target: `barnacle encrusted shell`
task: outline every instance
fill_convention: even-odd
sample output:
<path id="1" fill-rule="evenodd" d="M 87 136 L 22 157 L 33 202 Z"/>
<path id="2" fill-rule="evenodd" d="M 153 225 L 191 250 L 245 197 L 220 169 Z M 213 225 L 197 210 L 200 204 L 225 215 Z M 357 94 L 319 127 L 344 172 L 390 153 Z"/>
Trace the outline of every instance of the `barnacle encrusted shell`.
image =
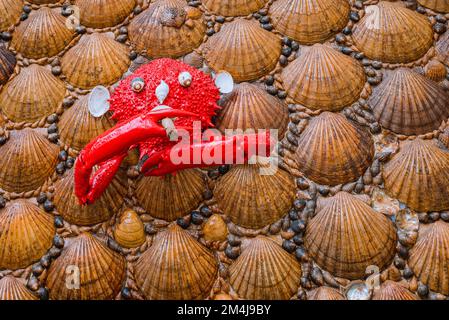
<path id="1" fill-rule="evenodd" d="M 119 254 L 111 250 L 101 241 L 89 233 L 83 233 L 75 238 L 65 238 L 65 246 L 60 256 L 52 264 L 49 270 L 46 284 L 49 289 L 51 299 L 68 300 L 109 300 L 115 298 L 121 289 L 122 283 L 125 277 L 125 259 Z M 79 284 L 79 288 L 75 290 L 76 284 Z"/>
<path id="2" fill-rule="evenodd" d="M 39 120 L 55 111 L 62 102 L 66 93 L 66 90 L 64 82 L 52 75 L 51 71 L 45 67 L 35 64 L 22 68 L 19 74 L 6 84 L 0 94 L 0 107 L 2 111 L 11 121 L 18 122 L 33 122 Z"/>
<path id="3" fill-rule="evenodd" d="M 77 0 L 73 3 L 79 8 L 80 14 L 80 21 L 82 25 L 93 28 L 102 28 L 115 26 L 124 20 L 132 11 L 136 3 L 136 0 Z"/>
<path id="4" fill-rule="evenodd" d="M 343 115 L 328 112 L 324 112 L 318 116 L 313 118 L 301 135 L 298 141 L 298 147 L 296 153 L 296 159 L 300 170 L 309 178 L 320 184 L 335 185 L 352 181 L 361 176 L 370 165 L 374 155 L 374 144 L 371 136 L 364 128 L 360 127 L 346 119 Z"/>
<path id="5" fill-rule="evenodd" d="M 357 100 L 365 84 L 366 78 L 363 68 L 357 61 L 349 56 L 343 54 L 328 46 L 320 44 L 316 44 L 306 50 L 305 48 L 303 53 L 283 70 L 282 76 L 284 87 L 290 96 L 298 103 L 312 109 L 321 109 L 331 111 L 337 111 Z"/>
<path id="6" fill-rule="evenodd" d="M 255 300 L 275 300 L 290 299 L 297 291 L 299 284 L 298 280 L 301 276 L 301 267 L 299 263 L 273 240 L 264 236 L 258 236 L 251 240 L 247 247 L 242 250 L 242 254 L 239 257 L 229 268 L 229 280 L 231 285 L 241 298 Z"/>
<path id="7" fill-rule="evenodd" d="M 100 33 L 95 33 L 82 36 L 78 43 L 65 54 L 61 60 L 61 65 L 63 73 L 67 76 L 67 80 L 72 84 L 83 89 L 89 89 L 99 84 L 108 85 L 112 84 L 119 80 L 123 73 L 127 71 L 130 61 L 127 47 L 110 38 L 108 35 Z"/>
<path id="8" fill-rule="evenodd" d="M 344 28 L 349 20 L 350 4 L 345 0 L 278 0 L 271 5 L 269 13 L 274 27 L 278 31 L 301 43 L 310 44 L 324 41 Z"/>
<path id="9" fill-rule="evenodd" d="M 6 83 L 13 72 L 16 64 L 16 59 L 13 53 L 6 49 L 7 48 L 0 47 L 0 85 L 2 85 Z"/>
<path id="10" fill-rule="evenodd" d="M 267 0 L 204 0 L 203 3 L 208 10 L 214 13 L 225 16 L 245 16 L 254 12 L 255 12 L 264 6 Z"/>
<path id="11" fill-rule="evenodd" d="M 210 37 L 205 44 L 204 51 L 207 64 L 215 71 L 225 70 L 229 72 L 237 82 L 247 81 L 256 79 L 270 72 L 276 65 L 281 52 L 281 39 L 272 33 L 263 29 L 257 21 L 238 18 L 231 22 L 224 24 L 219 32 Z"/>
<path id="12" fill-rule="evenodd" d="M 387 280 L 380 286 L 379 290 L 375 291 L 373 296 L 373 300 L 419 300 L 418 297 L 402 285 L 396 282 L 389 280 Z"/>
<path id="13" fill-rule="evenodd" d="M 17 193 L 35 190 L 43 185 L 53 172 L 57 161 L 59 149 L 56 145 L 49 142 L 39 130 L 26 128 L 19 131 L 11 131 L 10 136 L 6 144 L 0 147 L 0 188 L 10 192 L 17 192 Z"/>
<path id="14" fill-rule="evenodd" d="M 232 222 L 244 227 L 257 229 L 279 220 L 283 215 L 287 214 L 295 198 L 295 185 L 293 177 L 285 171 L 278 169 L 274 174 L 262 175 L 260 170 L 267 168 L 267 164 L 252 164 L 250 165 L 237 165 L 232 167 L 229 172 L 218 181 L 214 192 L 218 205 L 223 212 L 231 218 Z"/>
<path id="15" fill-rule="evenodd" d="M 16 269 L 23 268 L 38 260 L 50 249 L 55 232 L 54 221 L 53 217 L 46 213 L 34 204 L 27 200 L 21 199 L 12 201 L 7 203 L 5 208 L 0 210 L 0 269 Z"/>
<path id="16" fill-rule="evenodd" d="M 401 68 L 386 74 L 380 85 L 375 88 L 368 102 L 376 118 L 382 126 L 396 133 L 407 135 L 415 135 L 427 133 L 439 128 L 442 122 L 446 120 L 449 116 L 449 95 L 441 86 L 429 79 L 409 69 Z"/>
<path id="17" fill-rule="evenodd" d="M 448 13 L 449 11 L 449 1 L 447 0 L 418 0 L 418 3 L 422 5 L 435 11 L 440 12 Z"/>
<path id="18" fill-rule="evenodd" d="M 446 77 L 447 73 L 446 66 L 440 61 L 436 59 L 432 59 L 424 68 L 424 75 L 428 78 L 434 81 L 438 82 L 443 81 Z"/>
<path id="19" fill-rule="evenodd" d="M 426 284 L 431 290 L 447 295 L 449 294 L 449 224 L 440 220 L 428 225 L 421 225 L 417 242 L 410 251 L 409 266 L 422 283 Z"/>
<path id="20" fill-rule="evenodd" d="M 179 171 L 176 175 L 169 175 L 162 177 L 143 177 L 139 182 L 136 191 L 136 196 L 140 203 L 148 212 L 152 216 L 165 220 L 172 221 L 186 214 L 191 210 L 196 208 L 203 199 L 203 193 L 205 189 L 205 183 L 203 175 L 200 171 L 193 169 Z"/>
<path id="21" fill-rule="evenodd" d="M 38 298 L 31 293 L 20 280 L 10 275 L 8 275 L 0 279 L 0 301 L 11 300 L 38 300 Z"/>
<path id="22" fill-rule="evenodd" d="M 357 48 L 363 52 L 368 58 L 388 63 L 405 63 L 417 60 L 423 56 L 433 44 L 433 31 L 426 17 L 406 8 L 391 2 L 382 1 L 376 5 L 372 5 L 365 8 L 365 16 L 354 27 L 352 37 Z"/>
<path id="23" fill-rule="evenodd" d="M 204 236 L 204 239 L 208 241 L 225 241 L 228 234 L 228 229 L 226 224 L 223 218 L 218 214 L 213 214 L 212 216 L 208 218 L 206 222 L 203 225 L 202 231 Z"/>
<path id="24" fill-rule="evenodd" d="M 449 32 L 445 32 L 439 39 L 436 44 L 435 46 L 438 56 L 441 60 L 443 62 L 448 66 L 449 66 Z"/>
<path id="25" fill-rule="evenodd" d="M 385 184 L 385 188 L 392 196 L 405 203 L 411 208 L 419 212 L 430 211 L 437 211 L 449 209 L 449 199 L 448 195 L 449 191 L 449 152 L 440 148 L 431 140 L 416 139 L 411 141 L 406 141 L 401 144 L 400 151 L 385 165 L 383 173 Z"/>
<path id="26" fill-rule="evenodd" d="M 45 7 L 30 13 L 29 18 L 19 24 L 13 35 L 11 46 L 28 58 L 39 59 L 45 57 L 55 56 L 60 52 L 70 43 L 74 36 L 74 31 L 69 29 L 66 25 L 66 19 L 60 13 L 60 9 L 52 9 Z"/>
<path id="27" fill-rule="evenodd" d="M 381 269 L 390 263 L 395 253 L 396 239 L 396 232 L 392 222 L 385 216 L 375 211 L 363 201 L 355 196 L 345 192 L 340 192 L 331 198 L 323 199 L 317 214 L 307 225 L 304 238 L 304 244 L 309 254 L 319 266 L 336 276 L 351 279 L 356 279 L 364 276 L 367 267 L 373 265 L 377 266 Z"/>
<path id="28" fill-rule="evenodd" d="M 140 256 L 135 266 L 135 279 L 147 299 L 191 300 L 202 299 L 206 298 L 209 294 L 216 277 L 218 270 L 217 262 L 211 252 L 205 247 L 198 242 L 186 231 L 175 225 L 171 225 L 167 230 L 156 235 L 153 245 Z"/>
<path id="29" fill-rule="evenodd" d="M 23 4 L 23 0 L 0 0 L 0 31 L 4 31 L 17 22 L 22 12 Z"/>
<path id="30" fill-rule="evenodd" d="M 145 235 L 144 226 L 142 222 L 136 212 L 132 210 L 125 210 L 121 216 L 119 222 L 116 227 L 114 231 L 114 237 L 118 244 L 126 248 L 134 248 L 139 246 L 145 242 Z"/>
<path id="31" fill-rule="evenodd" d="M 197 13 L 192 15 L 192 18 L 186 17 L 192 21 L 192 27 L 183 22 L 180 27 L 163 24 L 163 16 L 184 16 L 186 13 L 185 9 L 187 2 L 180 0 L 157 0 L 150 5 L 149 8 L 132 20 L 129 26 L 129 36 L 131 41 L 139 51 L 146 51 L 147 55 L 153 58 L 164 57 L 168 57 L 175 58 L 186 54 L 192 51 L 200 45 L 205 34 L 206 28 L 201 13 L 198 9 L 190 8 Z"/>
<path id="32" fill-rule="evenodd" d="M 310 300 L 346 300 L 344 295 L 341 292 L 334 288 L 323 286 L 312 290 L 311 291 L 307 293 L 307 299 Z"/>

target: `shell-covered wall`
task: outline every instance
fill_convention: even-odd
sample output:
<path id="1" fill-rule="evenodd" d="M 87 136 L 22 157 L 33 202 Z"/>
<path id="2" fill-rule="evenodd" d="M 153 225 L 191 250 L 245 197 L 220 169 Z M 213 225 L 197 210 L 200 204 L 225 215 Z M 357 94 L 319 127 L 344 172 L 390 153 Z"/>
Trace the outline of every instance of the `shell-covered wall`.
<path id="1" fill-rule="evenodd" d="M 44 1 L 0 0 L 0 299 L 419 299 L 446 299 L 449 294 L 449 38 L 447 1 L 259 0 L 102 0 Z M 225 166 L 203 170 L 190 169 L 164 178 L 140 177 L 136 168 L 136 153 L 130 152 L 113 182 L 94 206 L 80 207 L 73 192 L 73 165 L 80 150 L 94 137 L 115 125 L 108 115 L 94 119 L 87 110 L 90 89 L 100 84 L 111 88 L 138 67 L 158 57 L 172 57 L 209 73 L 227 70 L 238 83 L 215 120 L 219 129 L 273 128 L 280 130 L 279 168 L 273 175 L 259 175 L 265 164 Z"/>

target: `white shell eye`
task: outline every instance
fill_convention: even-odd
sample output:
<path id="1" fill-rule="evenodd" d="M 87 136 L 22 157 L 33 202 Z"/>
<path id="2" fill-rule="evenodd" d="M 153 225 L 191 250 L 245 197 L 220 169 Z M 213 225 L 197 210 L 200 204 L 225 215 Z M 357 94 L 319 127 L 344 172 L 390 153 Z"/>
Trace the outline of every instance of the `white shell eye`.
<path id="1" fill-rule="evenodd" d="M 168 95 L 169 93 L 169 87 L 167 83 L 162 80 L 161 79 L 161 83 L 158 86 L 155 91 L 156 97 L 157 97 L 160 104 L 162 104 Z"/>
<path id="2" fill-rule="evenodd" d="M 192 77 L 190 73 L 185 71 L 186 72 L 181 72 L 178 77 L 178 80 L 181 85 L 181 86 L 185 87 L 189 87 L 191 85 L 192 81 Z"/>
<path id="3" fill-rule="evenodd" d="M 143 79 L 139 77 L 135 78 L 131 81 L 131 87 L 134 92 L 140 92 L 144 89 L 145 85 L 145 83 Z"/>
<path id="4" fill-rule="evenodd" d="M 108 89 L 103 86 L 96 86 L 92 91 L 88 99 L 88 108 L 91 115 L 95 117 L 100 117 L 104 115 L 108 111 L 110 107 L 109 102 L 110 94 Z"/>
<path id="5" fill-rule="evenodd" d="M 222 71 L 215 76 L 215 81 L 214 81 L 217 88 L 219 89 L 220 93 L 225 94 L 230 93 L 233 91 L 234 87 L 234 83 L 233 78 L 231 74 L 225 71 Z"/>

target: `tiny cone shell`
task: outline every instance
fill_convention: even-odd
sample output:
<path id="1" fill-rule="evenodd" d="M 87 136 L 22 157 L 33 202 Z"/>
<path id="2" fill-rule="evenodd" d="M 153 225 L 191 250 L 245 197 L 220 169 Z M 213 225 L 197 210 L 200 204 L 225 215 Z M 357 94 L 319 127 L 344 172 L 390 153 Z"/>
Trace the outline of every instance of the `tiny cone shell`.
<path id="1" fill-rule="evenodd" d="M 6 30 L 17 22 L 22 12 L 23 6 L 23 0 L 0 0 L 0 32 Z"/>
<path id="2" fill-rule="evenodd" d="M 0 301 L 15 300 L 38 300 L 38 298 L 32 294 L 20 280 L 10 275 L 8 275 L 1 279 L 0 280 Z"/>
<path id="3" fill-rule="evenodd" d="M 217 14 L 225 16 L 245 16 L 255 12 L 264 6 L 267 0 L 204 0 L 203 3 L 208 10 Z"/>
<path id="4" fill-rule="evenodd" d="M 449 1 L 447 0 L 418 0 L 418 3 L 425 7 L 426 7 L 438 12 L 449 13 Z"/>
<path id="5" fill-rule="evenodd" d="M 115 26 L 123 21 L 132 11 L 136 4 L 136 0 L 77 0 L 73 3 L 79 8 L 80 14 L 80 21 L 82 25 L 93 28 L 103 28 Z"/>
<path id="6" fill-rule="evenodd" d="M 6 83 L 14 71 L 14 70 L 16 63 L 16 59 L 13 53 L 6 49 L 2 47 L 0 47 L 0 85 L 2 85 Z"/>
<path id="7" fill-rule="evenodd" d="M 269 238 L 264 236 L 256 236 L 242 252 L 238 259 L 229 267 L 230 283 L 233 288 L 238 294 L 240 298 L 254 300 L 281 300 L 290 299 L 296 292 L 299 286 L 298 280 L 301 276 L 301 267 L 294 257 L 281 248 L 278 244 Z"/>
<path id="8" fill-rule="evenodd" d="M 312 291 L 308 292 L 307 296 L 308 300 L 346 300 L 345 296 L 339 291 L 337 289 L 329 287 L 324 286 L 312 290 Z"/>
<path id="9" fill-rule="evenodd" d="M 439 39 L 437 42 L 435 47 L 438 54 L 442 61 L 443 62 L 447 65 L 449 65 L 449 32 L 445 32 Z"/>
<path id="10" fill-rule="evenodd" d="M 126 210 L 122 215 L 119 222 L 116 227 L 114 231 L 114 236 L 117 243 L 126 248 L 134 248 L 139 246 L 145 242 L 145 235 L 144 226 L 142 222 L 136 212 L 132 210 Z"/>
<path id="11" fill-rule="evenodd" d="M 205 240 L 210 241 L 224 241 L 228 235 L 228 231 L 227 226 L 223 219 L 220 215 L 216 214 L 213 214 L 205 223 L 202 230 L 204 235 Z"/>
<path id="12" fill-rule="evenodd" d="M 136 281 L 147 299 L 180 300 L 194 300 L 206 298 L 209 294 L 218 272 L 218 265 L 212 253 L 205 247 L 196 241 L 193 237 L 176 225 L 171 225 L 167 230 L 157 235 L 151 247 L 140 256 L 135 266 L 135 275 Z"/>
<path id="13" fill-rule="evenodd" d="M 418 297 L 402 285 L 396 282 L 388 280 L 381 284 L 379 291 L 375 291 L 373 296 L 373 300 L 419 300 Z"/>
<path id="14" fill-rule="evenodd" d="M 439 82 L 445 79 L 447 74 L 446 66 L 441 62 L 439 60 L 433 59 L 424 67 L 425 76 L 430 79 L 434 81 Z"/>

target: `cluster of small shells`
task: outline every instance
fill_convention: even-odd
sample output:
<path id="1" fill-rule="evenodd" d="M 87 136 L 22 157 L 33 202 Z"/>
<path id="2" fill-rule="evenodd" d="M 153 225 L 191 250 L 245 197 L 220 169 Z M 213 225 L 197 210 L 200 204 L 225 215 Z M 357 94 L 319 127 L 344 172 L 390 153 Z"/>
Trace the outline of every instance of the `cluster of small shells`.
<path id="1" fill-rule="evenodd" d="M 308 299 L 315 300 L 374 299 L 446 299 L 449 295 L 449 33 L 449 3 L 444 0 L 379 1 L 375 0 L 71 0 L 0 0 L 0 299 Z M 192 169 L 162 178 L 138 176 L 135 152 L 131 152 L 111 185 L 93 206 L 80 207 L 73 193 L 73 167 L 77 154 L 93 138 L 115 125 L 108 117 L 92 118 L 87 107 L 90 89 L 100 84 L 113 89 L 116 83 L 142 65 L 159 56 L 179 59 L 207 73 L 227 70 L 237 83 L 233 92 L 220 101 L 223 108 L 215 120 L 219 129 L 279 129 L 279 169 L 269 176 L 260 174 L 269 164 L 225 166 L 203 170 Z"/>

